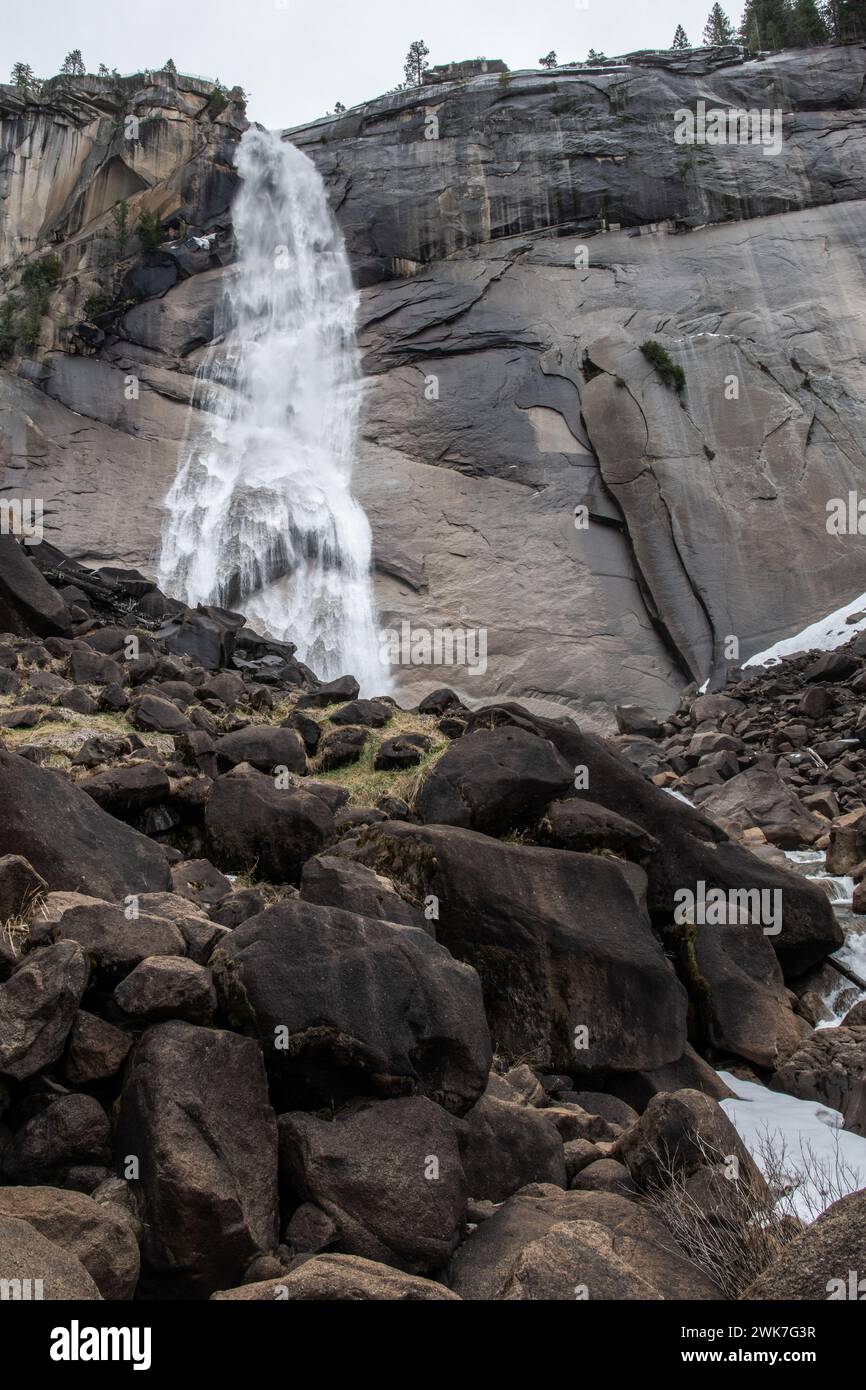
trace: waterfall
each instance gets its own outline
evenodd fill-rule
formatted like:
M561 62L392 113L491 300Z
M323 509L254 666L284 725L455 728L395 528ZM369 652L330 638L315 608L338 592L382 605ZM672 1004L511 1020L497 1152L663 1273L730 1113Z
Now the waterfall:
M159 570L160 587L188 604L209 603L240 610L258 632L297 644L297 656L325 680L352 672L366 695L388 690L388 670L379 660L371 581L371 536L367 517L350 492L362 382L354 332L357 301L343 241L330 210L322 180L311 160L275 134L252 128L241 139L236 163L242 181L232 211L239 261L228 278L220 334L198 370L180 469L166 499Z

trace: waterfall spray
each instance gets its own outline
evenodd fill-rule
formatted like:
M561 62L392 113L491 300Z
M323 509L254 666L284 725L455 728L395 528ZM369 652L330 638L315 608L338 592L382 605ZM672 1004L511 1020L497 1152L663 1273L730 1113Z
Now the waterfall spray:
M388 689L388 669L379 662L371 583L371 537L367 517L350 492L361 388L354 327L357 301L342 237L332 216L321 177L310 159L274 134L251 127L240 141L237 163L242 182L232 211L239 258L223 304L224 330L199 369L181 467L167 497L159 569L160 587L188 604L212 603L242 611L256 630L296 644L299 657L323 679L354 673L365 695Z

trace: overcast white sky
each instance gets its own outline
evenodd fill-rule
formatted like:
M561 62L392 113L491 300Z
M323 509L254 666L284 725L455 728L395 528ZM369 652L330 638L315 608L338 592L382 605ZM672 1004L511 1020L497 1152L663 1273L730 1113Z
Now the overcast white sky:
M326 113L339 99L348 107L380 94L403 80L403 60L410 41L421 37L429 46L431 63L481 56L503 59L511 68L533 67L552 47L562 61L584 59L590 46L612 55L644 47L669 47L677 23L682 23L692 44L698 45L712 0L436 0L412 5L405 0L152 0L31 0L7 5L0 37L0 80L8 81L13 61L29 62L38 77L54 75L68 50L79 47L90 71L101 62L124 73L159 65L172 56L179 70L241 85L250 94L249 115L270 128L290 126ZM722 6L736 25L742 11L742 0Z

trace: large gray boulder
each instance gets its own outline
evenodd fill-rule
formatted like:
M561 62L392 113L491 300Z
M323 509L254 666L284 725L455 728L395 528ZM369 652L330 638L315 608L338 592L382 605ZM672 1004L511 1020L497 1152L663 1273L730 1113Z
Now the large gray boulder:
M415 799L415 809L423 822L460 826L496 835L532 821L545 806L573 785L574 772L548 741L522 729L506 727L466 735L451 745L425 778Z
M321 1254L305 1261L280 1277L218 1292L211 1296L213 1300L250 1301L455 1301L459 1297L439 1283L407 1274L386 1265L353 1255Z
M837 1200L784 1249L783 1253L760 1274L742 1293L743 1300L798 1301L850 1300L863 1301L863 1271L866 1266L866 1188Z
M155 1023L175 1018L192 1023L205 1024L212 1022L216 1009L216 996L211 974L208 969L186 958L165 955L145 958L119 983L114 993L114 1000L123 1014L139 1023Z
M132 1298L138 1281L140 1261L138 1245L132 1225L117 1207L99 1203L83 1193L50 1187L0 1187L0 1222L9 1217L28 1223L49 1240L79 1260L94 1281L104 1299L122 1300Z
M240 872L255 870L257 877L274 883L297 882L306 859L319 852L334 839L333 815L322 798L311 791L294 787L277 787L274 778L258 772L246 774L240 769L215 780L205 811L205 828L211 860L221 869Z
M53 890L78 891L120 903L127 894L166 890L170 886L169 867L161 847L100 809L90 797L58 773L39 766L5 750L0 750L0 853L23 855Z
M224 735L216 741L215 748L220 767L231 767L246 762L264 773L272 773L274 769L282 767L293 773L303 774L306 770L306 756L303 743L299 735L291 729L264 725L250 725Z
M61 1055L88 981L89 965L84 950L76 943L66 941L34 952L21 963L7 982L0 985L0 1074L19 1080L24 1080L49 1067Z
M473 715L473 725L484 728L492 723L508 722L537 728L553 743L566 761L584 770L585 789L576 790L577 798L599 804L639 825L658 842L648 861L648 907L656 921L671 920L677 903L677 892L685 887L696 893L701 882L726 890L756 889L778 894L781 907L781 932L766 938L776 952L786 978L799 976L842 944L843 935L826 895L802 876L766 863L728 838L724 831L700 812L657 787L595 735L583 733L573 721L547 719L532 715L520 706L509 704L485 708Z
M740 829L759 827L770 842L782 848L797 849L818 839L827 829L826 824L807 809L793 790L772 770L757 767L746 769L711 791L701 804L702 811L715 820Z
M414 904L399 894L389 879L360 864L332 855L320 855L307 861L302 870L300 892L301 899L323 906L337 907L366 916L424 929L426 920L422 911Z
M863 1026L822 1028L810 1033L773 1074L770 1084L772 1088L803 1099L816 1101L842 1113L845 1117L845 1128L866 1136L866 1022Z
M615 1146L615 1156L624 1163L638 1187L645 1192L669 1185L672 1180L687 1181L701 1169L723 1167L735 1158L738 1171L737 1181L751 1185L755 1192L766 1192L763 1178L733 1125L716 1101L699 1091L683 1090L676 1092L658 1094L652 1098L637 1123L625 1132Z
M41 1299L52 1301L96 1301L102 1298L96 1283L79 1259L59 1242L50 1240L28 1221L8 1215L0 1215L0 1286L9 1292L3 1297L22 1300Z
M390 1097L423 1093L457 1114L467 1111L486 1087L491 1051L478 976L422 931L294 899L285 899L231 932L210 959L222 1007L233 1025L250 1032L261 1042L273 1084L288 1106L320 1106L360 1096Z
M656 1067L680 1057L686 1041L686 993L664 955L628 877L642 871L600 857L501 842L462 828L388 823L370 828L358 853L368 865L401 881L419 896L432 895L438 902L437 936L454 955L474 965L481 977L488 1020L499 1048L517 1056L530 1055L554 1070L586 1076Z
M174 921L142 912L138 914L100 899L77 893L52 893L46 897L38 922L40 930L50 933L54 940L78 942L99 975L115 979L127 973L146 958L154 956L182 956L187 952L183 934Z
M0 1169L6 1182L30 1186L64 1186L73 1170L102 1170L111 1160L111 1132L108 1117L96 1099L85 1094L67 1093L55 1097L17 1130L0 1157Z
M242 1281L247 1266L258 1254L272 1252L277 1240L277 1141L275 1117L270 1107L259 1048L254 1042L231 1033L173 1021L148 1029L132 1056L119 1106L115 1150L122 1169L135 1157L139 1173L134 1183L145 1228L142 1256L142 1286L163 1296L200 1297Z
M545 1184L533 1184L510 1198L462 1244L451 1264L449 1284L464 1300L528 1299L533 1300L575 1300L582 1285L587 1298L699 1300L718 1299L720 1290L690 1262L687 1252L680 1251L667 1229L652 1215L627 1198L609 1193L567 1191Z
M539 842L552 847L586 853L605 851L634 861L645 866L659 843L639 826L610 810L582 799L573 799L553 802L547 809L538 827Z
M766 1070L774 1067L798 1046L809 1026L794 1012L778 958L759 924L731 924L686 926L677 940L678 957L684 977L689 980L699 1035L696 1041L721 1053L732 1053Z
M340 1250L418 1274L439 1271L457 1246L466 1204L466 1189L455 1120L424 1096L371 1103L330 1120L296 1111L279 1118L280 1165L284 1185L300 1198L316 1204L333 1221Z
M468 1195L473 1199L502 1202L529 1183L547 1183L563 1187L567 1185L566 1162L563 1141L553 1122L545 1115L545 1111L500 1099L487 1091L465 1117L460 1137L461 1153Z
M71 619L67 606L57 591L49 585L18 540L4 528L0 536L0 630L27 636L68 636L71 630Z

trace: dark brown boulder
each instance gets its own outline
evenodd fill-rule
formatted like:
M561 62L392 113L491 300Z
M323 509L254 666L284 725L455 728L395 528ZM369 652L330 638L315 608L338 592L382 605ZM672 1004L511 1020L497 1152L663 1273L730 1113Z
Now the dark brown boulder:
M221 1004L232 1024L259 1038L273 1084L285 1108L314 1107L359 1097L425 1094L458 1115L470 1107L486 1087L491 1053L478 976L422 931L288 898L239 927L219 944L211 960Z
M545 738L515 727L474 732L452 744L427 775L415 799L415 808L422 822L457 826L496 835L533 821L550 802L573 785L574 771Z
M200 1297L241 1282L252 1259L275 1248L277 1237L277 1142L275 1118L269 1104L260 1051L255 1042L227 1032L172 1021L148 1029L131 1058L118 1114L116 1150L121 1165L129 1154L138 1157L139 1176L134 1186L143 1216L142 1281L145 1291L165 1297Z
M306 787L278 787L273 778L253 771L248 777L236 771L216 779L205 812L205 830L212 861L222 870L239 872L255 870L257 877L274 883L297 882L304 862L334 839L333 815L322 797Z
M53 890L82 891L121 902L126 894L162 890L169 886L169 867L159 846L100 809L89 796L58 773L33 764L5 750L0 750L0 853L23 855Z

